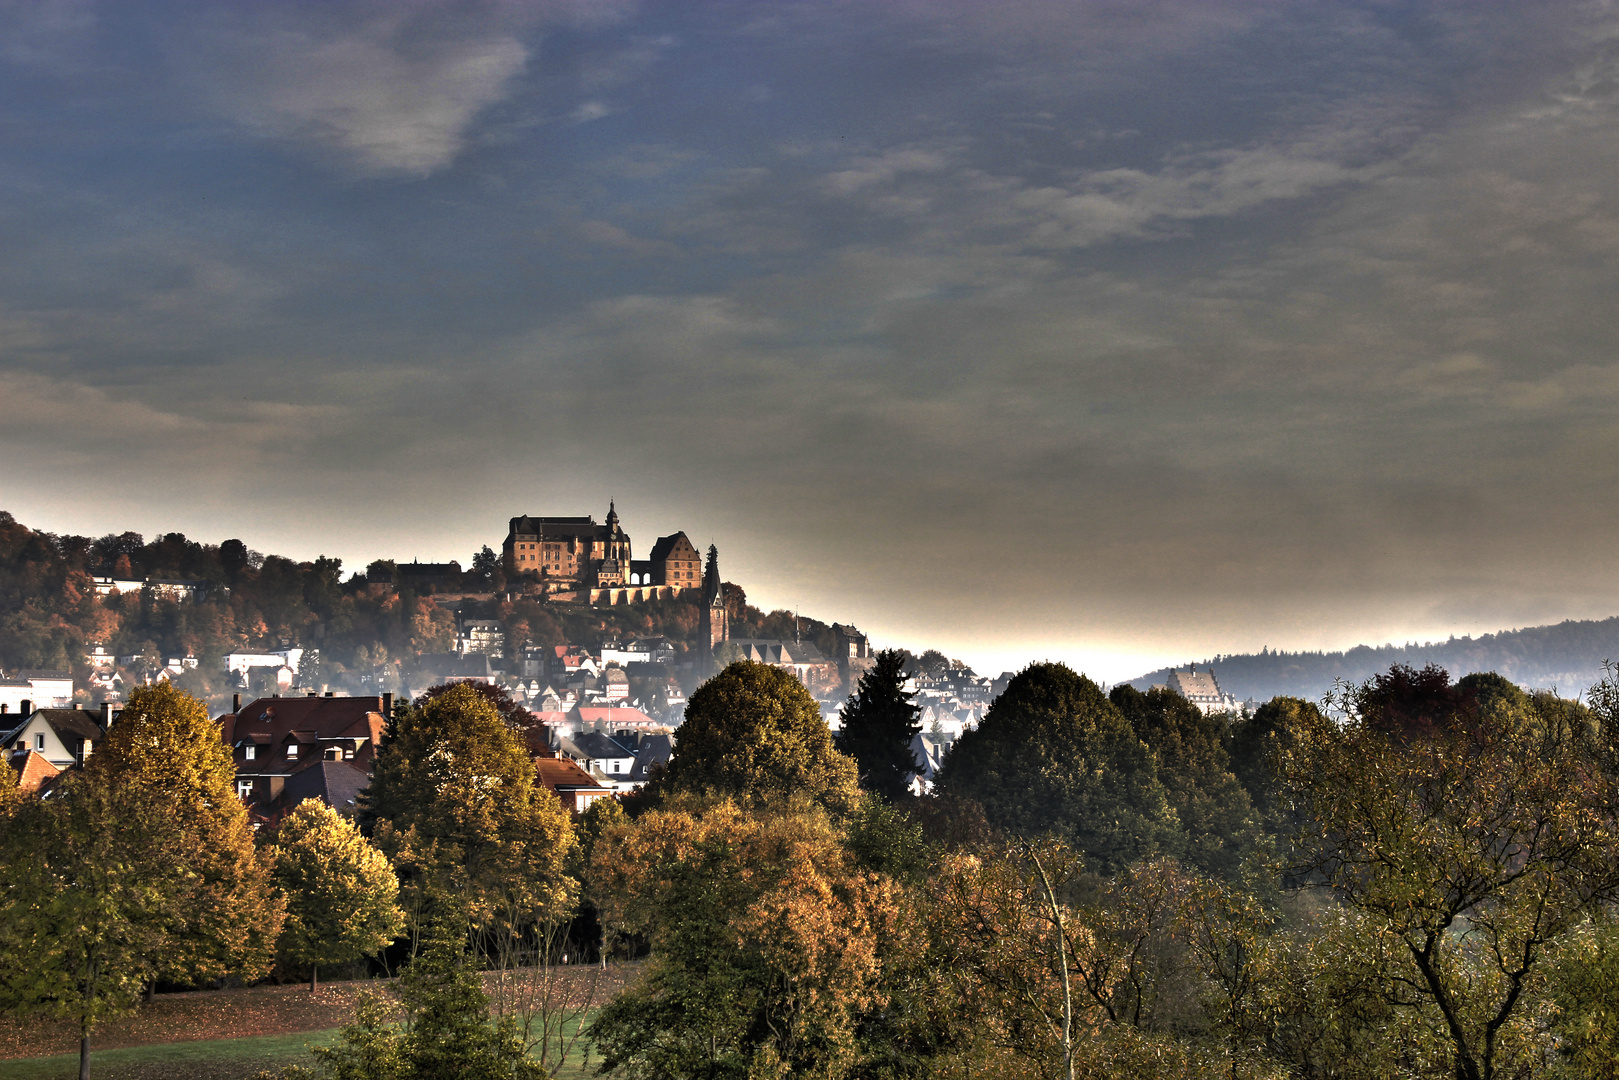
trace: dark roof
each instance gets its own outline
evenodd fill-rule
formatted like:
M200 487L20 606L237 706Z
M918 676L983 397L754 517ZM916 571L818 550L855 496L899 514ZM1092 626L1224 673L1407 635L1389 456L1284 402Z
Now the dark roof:
M418 658L417 666L419 671L448 678L471 678L487 680L493 676L487 655L480 653L471 653L464 655L452 653L435 654L424 654Z
M656 733L642 736L636 750L634 764L629 775L632 781L645 781L650 779L650 771L656 765L666 765L672 755L673 743L671 736L665 733Z
M359 796L368 786L370 777L363 771L347 761L316 760L289 776L276 801L290 810L306 799L316 797L340 812L352 810Z
M509 520L509 534L538 535L548 539L582 538L589 539L611 536L611 530L605 525L596 523L593 517L558 517L525 516Z
M599 732L587 731L571 737L571 741L586 757L594 759L619 758L633 758L636 753L614 739Z
M373 696L356 697L295 697L261 698L219 718L222 740L232 747L246 740L259 744L281 745L289 734L296 733L301 741L308 741L312 733L314 739L363 740L374 745L379 742L386 726L380 698ZM270 765L285 766L285 761L257 760L242 763L241 771L264 773L283 771Z
M655 562L664 560L670 557L678 542L683 541L692 549L693 556L696 557L696 550L682 531L671 535L659 538L654 545L648 557L648 561Z
M808 642L789 642L777 639L732 638L729 642L740 647L748 659L769 664L810 664L827 662L816 646Z
M459 562L452 561L448 563L406 563L396 564L395 573L397 577L412 576L439 576L457 574L463 572Z
M38 709L35 714L43 717L67 747L72 748L78 740L89 739L93 743L99 741L105 733L101 725L99 713L76 709L50 709Z
M40 679L69 680L73 677L70 671L46 669L22 669L17 672L16 677L20 680Z

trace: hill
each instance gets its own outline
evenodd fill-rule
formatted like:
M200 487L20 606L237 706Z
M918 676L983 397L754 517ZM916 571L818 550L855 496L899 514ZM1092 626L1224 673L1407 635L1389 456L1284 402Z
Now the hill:
M1292 652L1264 650L1259 654L1219 656L1198 662L1197 667L1214 671L1222 688L1240 699L1265 700L1278 694L1317 700L1330 690L1336 680L1359 682L1398 663L1419 669L1433 663L1458 678L1471 672L1494 671L1528 689L1554 689L1563 696L1577 695L1601 678L1603 661L1619 659L1619 616L1601 620L1572 621L1424 644L1358 646L1343 652ZM1128 681L1140 689L1165 682L1171 669L1164 668Z

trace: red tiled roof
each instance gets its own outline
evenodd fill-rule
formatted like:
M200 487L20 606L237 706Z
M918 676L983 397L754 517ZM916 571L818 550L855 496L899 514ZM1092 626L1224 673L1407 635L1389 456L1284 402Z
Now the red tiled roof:
M17 789L23 793L31 793L37 790L40 785L57 776L62 771L41 754L31 750L20 756L13 756L9 763L12 768L18 772Z

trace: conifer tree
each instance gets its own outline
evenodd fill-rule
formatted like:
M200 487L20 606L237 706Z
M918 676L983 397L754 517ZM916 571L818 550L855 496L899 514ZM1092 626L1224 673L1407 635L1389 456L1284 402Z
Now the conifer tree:
M912 701L912 695L904 690L904 657L898 650L883 650L876 654L874 666L861 675L856 690L841 710L842 729L837 738L838 749L856 761L861 787L893 803L908 793L910 777L917 771L911 740L920 732L919 709Z
M306 799L281 823L269 852L277 882L287 897L287 915L278 951L292 963L310 965L310 991L316 991L319 965L354 961L384 949L404 928L404 917L398 906L398 882L388 858L363 836L356 827L318 799Z

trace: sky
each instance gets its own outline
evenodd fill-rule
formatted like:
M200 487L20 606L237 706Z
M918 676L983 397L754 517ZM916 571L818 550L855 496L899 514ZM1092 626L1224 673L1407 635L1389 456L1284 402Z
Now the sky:
M519 514L604 515L612 499L640 557L659 535L683 529L757 605L858 624L879 646L936 647L990 672L1049 657L1108 680L1219 653L1424 640L1619 612L1619 10L1612 3L1178 0L574 0L241 2L0 0L0 507L34 528L86 534L175 531L301 558L467 560Z

